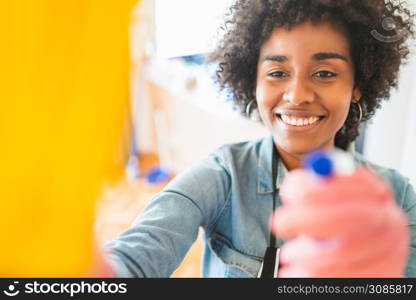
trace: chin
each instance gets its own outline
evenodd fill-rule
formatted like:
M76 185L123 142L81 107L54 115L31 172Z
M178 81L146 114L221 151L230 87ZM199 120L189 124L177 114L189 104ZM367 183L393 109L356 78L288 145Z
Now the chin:
M319 143L307 143L303 141L299 142L292 142L282 143L278 144L278 148L279 148L289 154L294 155L304 155L314 150L320 149L323 148Z

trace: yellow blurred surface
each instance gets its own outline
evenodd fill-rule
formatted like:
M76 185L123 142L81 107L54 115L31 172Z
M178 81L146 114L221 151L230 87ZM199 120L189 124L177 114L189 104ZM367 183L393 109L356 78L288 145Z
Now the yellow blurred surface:
M131 10L136 1L82 0L61 1L51 0L2 1L0 13L0 25L2 44L0 48L1 71L0 148L0 223L0 276L17 277L48 276L84 276L90 266L92 255L92 227L96 200L104 183L118 178L123 170L128 149L130 130L129 93L129 50L128 33Z

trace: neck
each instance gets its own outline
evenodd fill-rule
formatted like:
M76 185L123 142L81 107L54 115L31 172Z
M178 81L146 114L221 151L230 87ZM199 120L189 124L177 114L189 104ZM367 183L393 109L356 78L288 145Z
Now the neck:
M304 156L304 154L295 154L289 153L277 147L277 150L279 154L280 158L287 169L289 171L300 168L301 167L301 163Z

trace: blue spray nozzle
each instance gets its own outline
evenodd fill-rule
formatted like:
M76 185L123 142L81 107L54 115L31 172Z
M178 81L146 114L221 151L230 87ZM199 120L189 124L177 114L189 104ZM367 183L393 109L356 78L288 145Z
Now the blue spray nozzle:
M324 177L328 177L334 174L343 174L345 175L354 173L355 167L354 163L351 157L346 153L340 150L325 151L323 150L318 150L310 153L306 156L303 162L304 167L310 170L317 175Z
M323 152L324 151L320 151L318 152L313 152L308 155L305 159L305 163L306 167L312 170L315 174L326 177L330 176L333 172L334 166L333 167L333 162L327 153Z

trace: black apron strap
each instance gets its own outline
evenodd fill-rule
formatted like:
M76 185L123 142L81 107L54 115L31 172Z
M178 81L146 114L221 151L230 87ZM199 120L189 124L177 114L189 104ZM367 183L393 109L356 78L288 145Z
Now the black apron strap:
M274 278L277 273L279 261L279 257L278 257L280 249L277 249L275 245L276 241L275 235L270 231L270 240L269 245L266 250L264 255L263 262L261 270L260 278ZM276 147L273 142L272 148L273 146L272 153L272 176L273 199L272 203L273 208L272 212L274 212L276 208L276 202L277 192L276 188L277 170L277 162L278 156Z

